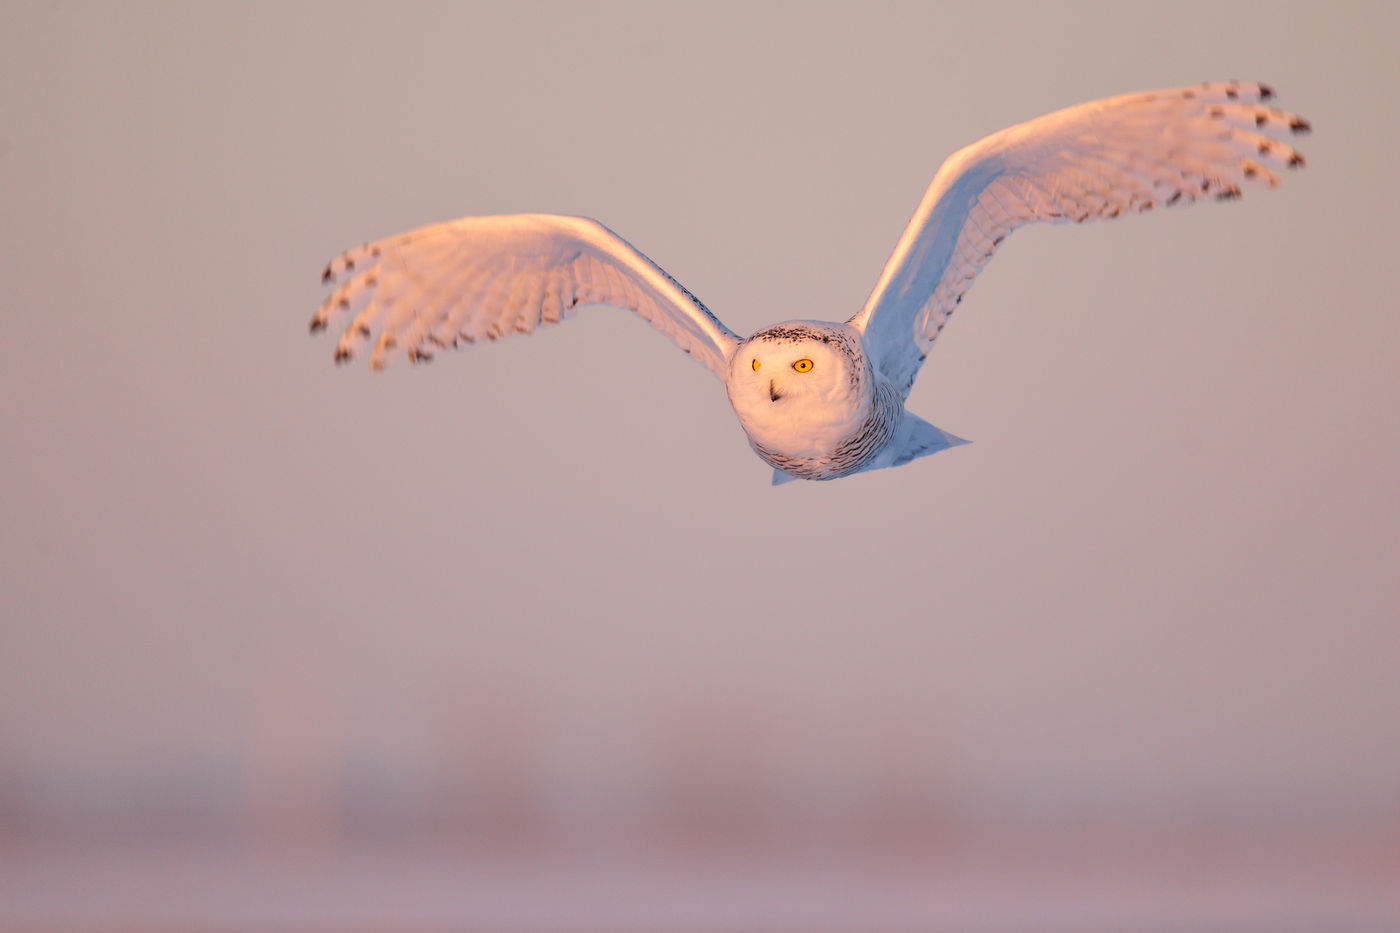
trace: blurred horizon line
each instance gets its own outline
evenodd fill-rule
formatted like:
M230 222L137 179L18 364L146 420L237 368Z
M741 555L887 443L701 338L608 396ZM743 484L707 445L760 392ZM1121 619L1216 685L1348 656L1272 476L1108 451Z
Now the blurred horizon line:
M761 786L756 782L690 780L564 789L522 776L485 783L462 780L413 781L388 777L375 769L344 768L322 780L253 776L235 769L114 775L11 773L0 779L0 841L139 833L180 837L412 839L557 839L576 835L625 838L724 837L940 838L968 832L1057 830L1069 827L1137 833L1359 833L1400 842L1400 812L1339 805L1338 801L1256 800L1226 807L1215 794L1195 802L1145 804L1140 798L1082 800L1043 792L1032 802L1004 792L975 803L932 788L913 793L907 783L861 783L817 793L792 786Z

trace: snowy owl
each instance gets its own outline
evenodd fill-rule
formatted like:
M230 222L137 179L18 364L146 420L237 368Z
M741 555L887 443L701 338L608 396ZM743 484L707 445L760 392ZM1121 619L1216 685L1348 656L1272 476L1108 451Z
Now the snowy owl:
M965 442L905 410L905 401L927 353L982 267L1011 230L1029 222L1080 222L1191 202L1203 197L1236 198L1246 180L1276 186L1279 169L1303 166L1303 156L1276 137L1309 130L1307 121L1266 104L1275 94L1264 84L1231 81L1117 96L1074 106L997 132L953 154L940 166L862 309L844 323L795 320L769 326L744 339L729 329L686 288L615 233L592 219L553 215L469 217L422 228L349 250L326 266L323 283L350 276L313 315L311 331L322 331L337 314L356 312L338 342L334 359L342 363L373 337L370 366L380 369L401 349L412 362L431 360L434 350L523 332L571 317L580 305L603 304L634 311L720 378L752 448L774 471L774 485L794 478L826 480L906 462Z

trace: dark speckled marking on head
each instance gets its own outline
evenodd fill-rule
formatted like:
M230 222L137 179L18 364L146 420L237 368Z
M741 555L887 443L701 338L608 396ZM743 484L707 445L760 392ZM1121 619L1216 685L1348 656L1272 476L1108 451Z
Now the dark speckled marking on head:
M750 339L774 342L793 340L814 339L831 345L835 339L833 335L813 329L783 325L776 325L754 333Z

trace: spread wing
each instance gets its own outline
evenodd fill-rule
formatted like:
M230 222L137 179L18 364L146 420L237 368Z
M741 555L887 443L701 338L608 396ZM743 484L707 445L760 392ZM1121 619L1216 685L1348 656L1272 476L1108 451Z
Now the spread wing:
M1190 202L1207 195L1220 199L1237 198L1246 179L1276 186L1278 169L1303 166L1303 156L1275 137L1309 130L1308 122L1264 103L1274 96L1269 86L1253 83L1224 82L1113 97L1068 108L1001 131L955 153L941 165L862 310L848 322L862 331L873 362L906 397L926 354L972 282L1005 237L1017 227L1034 221L1079 222Z
M400 350L414 362L431 359L435 350L518 333L529 333L542 324L557 323L573 315L579 305L598 303L634 311L724 380L728 357L739 339L692 294L640 252L595 220L554 215L470 217L428 226L347 251L326 267L323 283L349 276L324 302L311 321L312 333L325 329L336 316L353 314L336 347L335 360L343 363L372 340L371 368L380 369Z

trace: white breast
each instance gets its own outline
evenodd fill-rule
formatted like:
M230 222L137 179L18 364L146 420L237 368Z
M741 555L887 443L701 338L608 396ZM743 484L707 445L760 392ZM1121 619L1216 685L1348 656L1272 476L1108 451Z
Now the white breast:
M867 418L871 403L868 393L836 392L773 401L765 394L747 393L739 397L731 394L731 403L751 443L792 458L818 458L829 454L861 427Z

